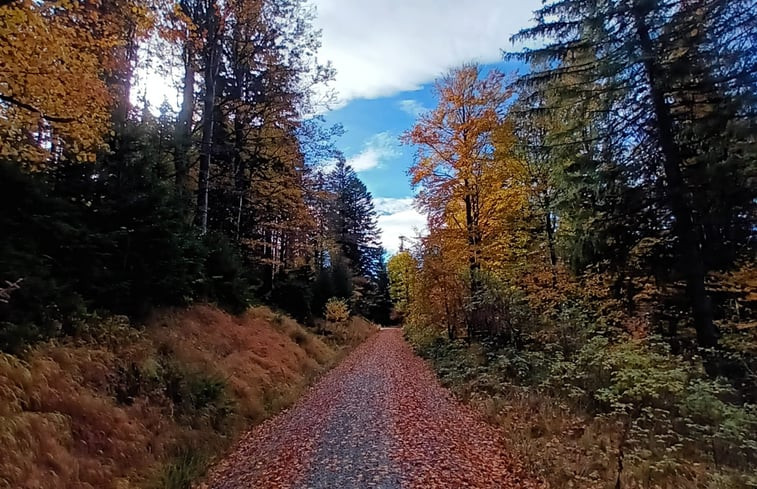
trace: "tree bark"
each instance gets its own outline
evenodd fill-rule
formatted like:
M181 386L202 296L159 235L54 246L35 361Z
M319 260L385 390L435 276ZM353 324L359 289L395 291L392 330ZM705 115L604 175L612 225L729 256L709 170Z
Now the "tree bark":
M204 76L205 90L203 102L202 137L200 155L200 163L198 177L198 185L196 223L203 234L207 234L208 224L209 190L209 177L212 158L216 89L217 77L220 65L219 60L219 19L215 2L210 1L206 10L207 40L206 38Z
M473 197L470 192L464 198L465 205L467 238L469 251L470 294L473 302L480 289L480 282L479 277L480 263L478 255L478 248L479 244L478 233L478 224L474 208ZM468 337L473 339L479 326L478 321L478 308L474 307L469 313L468 324ZM466 188L468 188L468 182L466 181Z
M545 210L545 229L551 268L552 282L552 287L556 289L557 287L557 264L558 260L556 252L555 239L555 223L552 211L551 210L551 203L549 197L545 196L544 202Z

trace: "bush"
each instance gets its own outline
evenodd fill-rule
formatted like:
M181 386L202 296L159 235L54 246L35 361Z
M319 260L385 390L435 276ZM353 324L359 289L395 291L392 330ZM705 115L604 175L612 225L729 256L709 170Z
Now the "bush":
M325 305L325 317L328 321L336 323L343 323L349 320L350 314L349 306L345 300L337 298L330 298Z
M469 344L445 340L442 332L426 327L406 326L405 335L419 353L430 361L442 382L462 398L480 406L491 419L502 424L514 449L556 487L608 488L616 482L619 453L623 460L622 487L642 487L677 488L740 488L754 485L753 469L757 454L757 407L744 401L742 395L726 380L708 378L699 359L674 355L664 339L654 336L637 339L615 333L605 336L599 328L588 324L588 316L567 306L559 317L574 324L555 324L552 333L537 332L545 342L527 341L524 348L502 347L496 341ZM584 340L572 342L566 333L579 330Z

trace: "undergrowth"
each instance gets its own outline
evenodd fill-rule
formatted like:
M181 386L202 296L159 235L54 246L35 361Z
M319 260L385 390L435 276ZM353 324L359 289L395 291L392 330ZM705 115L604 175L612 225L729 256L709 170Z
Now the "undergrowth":
M335 326L329 337L316 335L291 319L264 308L254 308L236 318L209 306L197 306L185 311L168 311L152 318L145 329L134 328L125 317L92 317L78 324L76 334L64 341L42 343L21 356L0 353L0 488L185 489L202 476L215 455L222 453L244 428L260 422L293 403L309 383L338 360L344 350L371 334L376 329L358 324L348 332L349 324Z
M559 488L729 489L757 487L757 408L744 393L723 378L712 378L705 373L701 359L673 354L666 342L654 336L611 341L596 327L581 346L565 348L556 343L527 343L521 348L500 345L446 340L430 329L411 325L406 327L406 335L421 356L429 360L444 385L450 388L462 399L478 407L490 421L501 426L510 448L539 476Z

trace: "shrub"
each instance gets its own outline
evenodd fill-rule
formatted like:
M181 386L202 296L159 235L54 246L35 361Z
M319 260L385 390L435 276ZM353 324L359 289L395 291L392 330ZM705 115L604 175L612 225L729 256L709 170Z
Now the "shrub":
M336 323L342 323L348 321L350 317L350 310L346 301L338 298L330 298L325 305L325 317L328 321Z
M605 336L601 329L588 325L589 316L566 307L559 317L583 324L555 324L557 334L539 334L543 342L530 340L521 349L508 345L502 348L496 341L469 344L445 340L442 332L412 324L406 326L405 335L419 353L430 361L443 383L458 395L482 408L489 419L502 425L512 448L556 487L605 488L614 484L618 475L618 458L622 460L621 487L694 488L737 488L754 486L753 468L757 453L757 406L744 402L743 397L728 381L708 377L699 359L675 355L663 339L655 336L637 339L615 333ZM573 342L567 333L580 330L585 340Z

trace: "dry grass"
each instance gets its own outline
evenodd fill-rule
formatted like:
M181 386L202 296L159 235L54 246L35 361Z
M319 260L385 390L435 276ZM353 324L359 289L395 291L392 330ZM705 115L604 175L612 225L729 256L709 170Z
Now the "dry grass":
M143 468L150 463L156 447L148 450L151 441L160 439L163 433L150 431L162 416L138 405L120 406L107 394L107 381L118 359L110 352L63 346L47 345L33 352L26 363L10 355L3 355L0 361L0 403L4 406L0 420L0 452L5 454L0 465L0 485L10 488L75 488L124 487L122 480L132 468Z
M598 489L612 489L616 487L618 471L618 447L622 429L619 423L608 418L581 416L560 400L524 390L520 391L514 388L507 397L482 397L470 399L470 403L484 414L490 422L501 427L509 450L518 456L529 470L551 484L555 488ZM653 477L649 467L626 460L620 486L625 489L729 489L746 488L720 468L721 476L713 480L712 473L719 468L700 463L692 463L665 477Z
M569 407L557 400L525 391L519 392L514 390L508 397L474 397L470 402L484 414L491 423L501 426L510 451L518 456L529 470L558 488L602 489L614 487L617 459L618 427L608 421L587 419L574 414Z
M165 467L176 468L176 456L187 452L182 447L204 447L214 452L227 445L239 428L261 420L294 401L311 380L340 357L339 341L355 341L374 327L357 320L356 331L342 332L325 342L290 319L258 307L236 318L209 306L197 306L185 311L169 311L154 317L142 335L122 330L111 331L113 341L72 341L66 344L47 343L34 349L23 360L11 355L0 355L0 488L39 489L166 487L166 482L154 483ZM168 367L213 385L217 378L233 408L222 430L213 416L226 415L222 408L212 412L206 407L189 414L172 400L164 379Z
M335 359L335 352L316 337L290 318L276 314L266 308L254 308L237 318L208 306L197 306L186 312L166 313L153 321L154 326L148 333L162 351L168 351L182 363L196 370L215 373L226 381L240 407L240 414L254 422L259 422L293 401L310 380Z
M349 348L360 343L378 331L378 327L374 324L359 316L354 316L345 322L332 322L324 321L318 324L318 332L326 337L326 339L330 346L337 348Z

